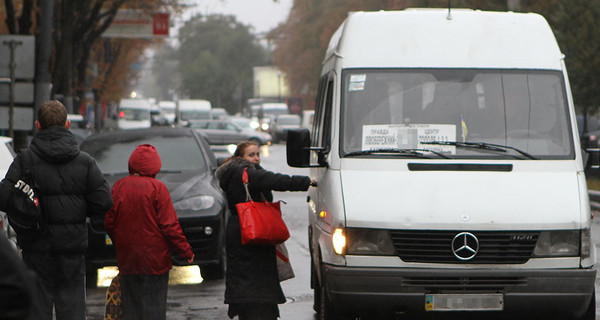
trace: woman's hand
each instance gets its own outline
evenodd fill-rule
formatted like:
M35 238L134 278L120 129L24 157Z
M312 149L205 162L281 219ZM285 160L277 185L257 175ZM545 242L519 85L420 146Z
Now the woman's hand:
M310 186L315 187L317 186L317 181L315 179L311 179Z

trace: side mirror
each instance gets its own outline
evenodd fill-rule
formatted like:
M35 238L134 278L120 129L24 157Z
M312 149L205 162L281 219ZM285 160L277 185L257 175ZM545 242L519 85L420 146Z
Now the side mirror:
M287 133L286 152L288 165L292 167L310 167L310 132L306 129L290 129Z

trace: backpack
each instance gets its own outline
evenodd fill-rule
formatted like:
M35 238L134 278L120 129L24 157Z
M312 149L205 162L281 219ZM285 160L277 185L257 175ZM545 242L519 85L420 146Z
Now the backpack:
M33 178L32 170L33 162L33 156L30 150L22 150L20 155L21 165L21 176L17 182L10 188L7 204L7 213L9 224L20 236L25 235L35 235L41 232L42 222L42 214L41 205L39 200L40 196L40 192Z

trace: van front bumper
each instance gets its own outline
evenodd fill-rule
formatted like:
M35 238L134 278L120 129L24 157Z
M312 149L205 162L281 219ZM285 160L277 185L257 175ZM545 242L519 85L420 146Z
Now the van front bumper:
M425 294L503 294L503 311L494 313L522 315L529 312L533 315L550 314L554 316L559 315L565 318L578 317L585 313L594 294L596 269L557 269L553 270L491 269L472 269L466 270L436 269L377 268L345 267L324 265L323 271L329 292L329 297L335 309L339 311L345 310L355 313L394 313L399 314L426 313L433 314L442 312L436 311L425 312Z

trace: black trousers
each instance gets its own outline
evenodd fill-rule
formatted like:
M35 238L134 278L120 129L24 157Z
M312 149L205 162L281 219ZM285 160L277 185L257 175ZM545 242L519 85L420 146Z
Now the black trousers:
M28 267L35 272L36 278L35 289L33 299L33 304L29 320L53 320L53 307L56 313L56 319L65 320L85 320L85 310L86 306L85 301L85 258L83 253L79 254L63 254L36 252L28 252L24 250L22 253L23 260Z
M166 310L167 296L169 272L159 275L120 275L120 285L122 297L123 320L166 320Z

